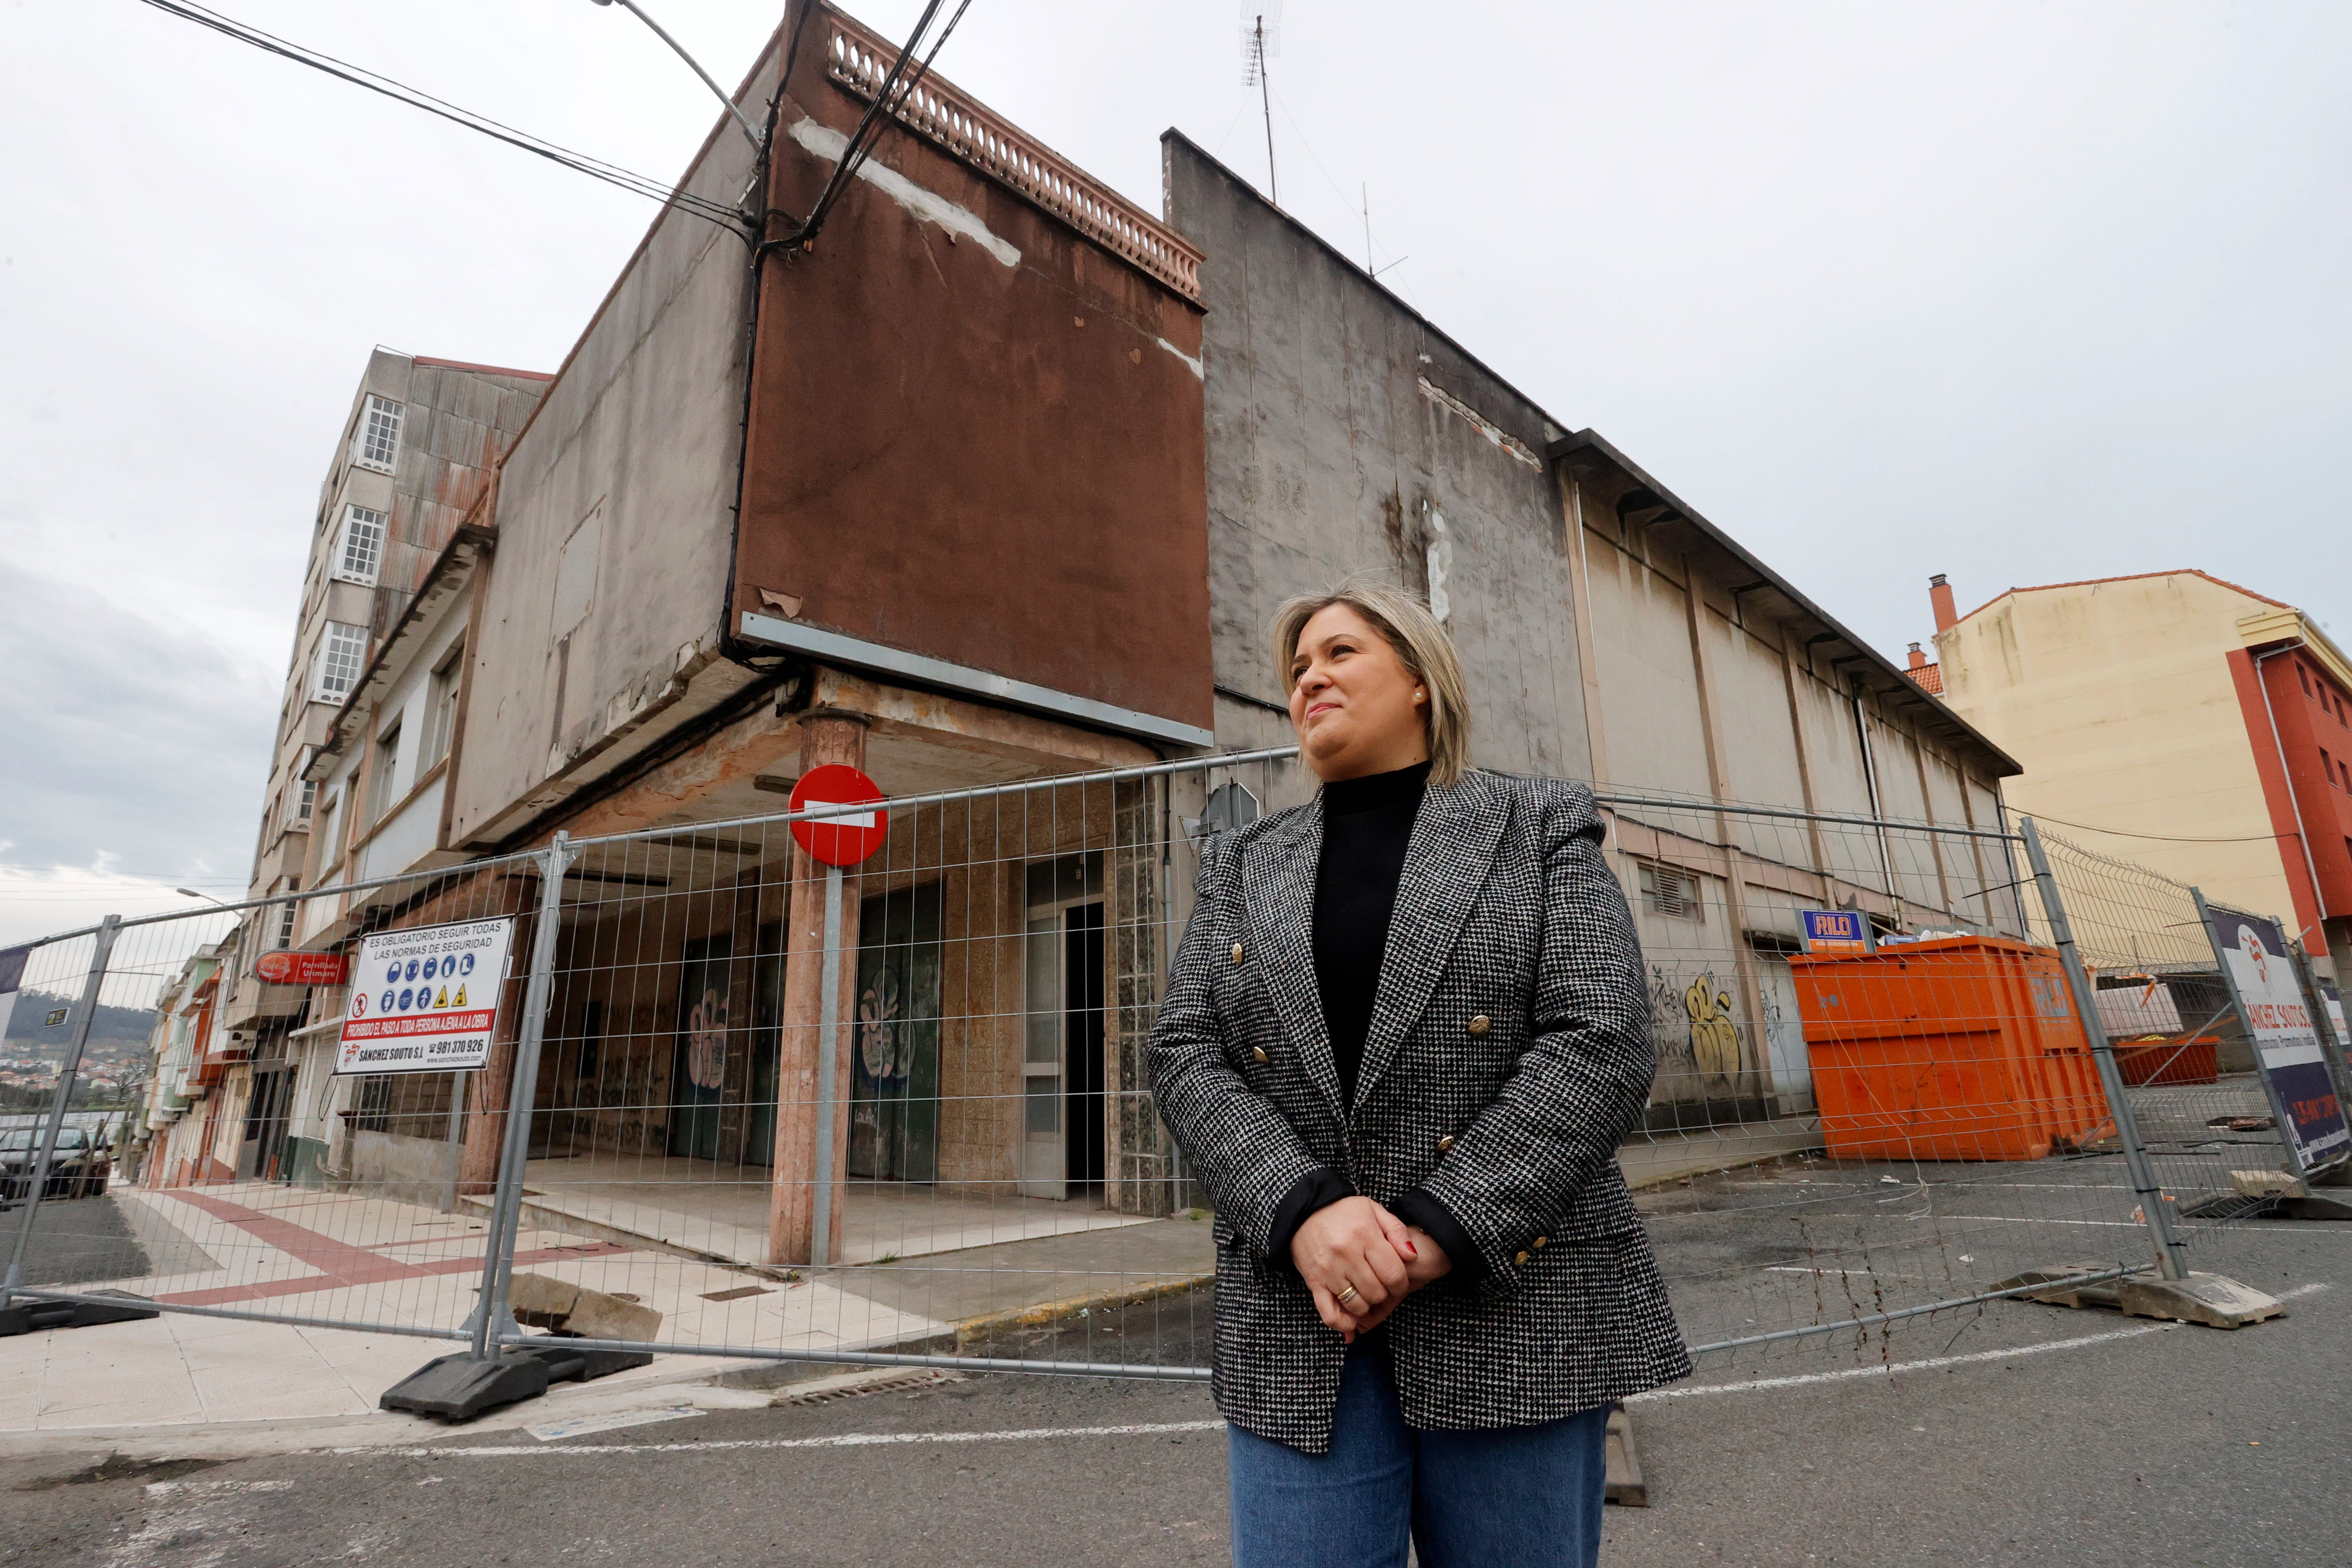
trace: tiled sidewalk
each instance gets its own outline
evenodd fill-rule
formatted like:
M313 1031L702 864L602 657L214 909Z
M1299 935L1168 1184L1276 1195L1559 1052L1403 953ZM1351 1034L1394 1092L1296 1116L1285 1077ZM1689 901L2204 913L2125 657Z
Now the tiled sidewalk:
M481 1272L481 1224L387 1200L243 1184L162 1193L121 1190L102 1201L118 1205L148 1257L167 1256L175 1273L130 1273L58 1287L81 1292L115 1288L171 1304L268 1312L353 1324L333 1329L166 1313L154 1320L0 1338L0 1435L353 1417L372 1411L382 1391L457 1342L389 1331L385 1329L459 1330L472 1310ZM829 1279L772 1279L605 1242L527 1229L518 1238L519 1267L640 1300L664 1313L663 1340L675 1342L818 1350L892 1345L953 1334L952 1326L836 1287ZM706 1375L730 1363L681 1356L662 1358L641 1373Z

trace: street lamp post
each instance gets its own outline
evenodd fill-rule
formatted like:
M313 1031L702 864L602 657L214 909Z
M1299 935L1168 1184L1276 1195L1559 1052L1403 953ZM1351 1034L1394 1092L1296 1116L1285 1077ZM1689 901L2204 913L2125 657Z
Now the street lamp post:
M633 0L593 0L599 5L618 5L632 13L677 53L723 103L756 153L762 149L762 139L758 130L735 101L682 46Z

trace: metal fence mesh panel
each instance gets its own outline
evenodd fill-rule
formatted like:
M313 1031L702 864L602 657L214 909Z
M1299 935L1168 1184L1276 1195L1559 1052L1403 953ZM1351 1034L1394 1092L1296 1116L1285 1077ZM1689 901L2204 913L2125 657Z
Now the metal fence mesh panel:
M153 1140L135 1181L118 1165L103 1192L50 1183L37 1211L0 1221L0 1237L28 1236L21 1293L36 1300L132 1293L174 1313L366 1330L376 1334L460 1340L480 1296L489 1231L470 1194L490 1190L508 1086L473 1082L488 1072L335 1075L344 991L261 982L254 962L281 936L320 948L372 932L512 918L527 928L539 879L531 858L510 858L362 887L325 889L234 912L222 908L121 921L100 987L103 1003L153 1012L156 1089L143 1118ZM499 1026L519 1026L524 942L516 942L509 973L467 977L474 993L505 991ZM45 990L89 957L89 938L37 949ZM408 992L410 1012L424 1006L416 979L388 986L383 975L353 976L371 994ZM118 1112L108 1129L118 1159L131 1132ZM527 1255L551 1245L526 1232L520 1243Z
M1645 1128L1622 1151L1688 1342L1717 1364L1797 1353L1887 1358L1916 1335L1940 1346L2022 1271L2076 1262L2086 1274L2148 1267L2155 1256L2116 1144L2116 1126L2018 843L2001 832L1612 796L1610 852L1634 912L1647 963L1658 1074ZM1806 952L1804 911L1844 911L1873 928L1877 952Z
M2045 831L2042 837L2121 1067L2142 1141L2172 1205L2173 1218L2199 1268L2225 1273L2240 1234L2259 1224L2263 1205L2241 1194L2233 1175L2277 1176L2285 1169L2286 1152L2246 1030L2232 999L2192 889L2125 859L2096 853Z
M470 1341L477 1354L552 1330L599 1345L769 1362L921 1362L1192 1378L1209 1362L1213 1247L1207 1214L1150 1095L1144 1050L1205 837L1310 791L1287 752L1265 752L586 839L362 888L328 888L267 909L122 922L100 986L110 1003L155 1011L160 1081L146 1171L96 1203L59 1191L37 1226L22 1291L38 1298L128 1289L172 1310ZM2231 1171L2280 1161L2262 1089L2231 1048L2216 964L2188 889L2063 843L1998 827L1880 820L1681 799L1604 794L1608 848L1644 949L1657 1075L1644 1122L1621 1149L1688 1342L1718 1366L1797 1354L1881 1361L1923 1331L1941 1346L2036 1270L2099 1279L2152 1268L2160 1252L2142 1196L2156 1187L2199 1267L2237 1232ZM334 1074L340 1036L362 1017L394 1045L423 1010L486 1005L496 992L496 1040L478 1069ZM483 921L511 927L503 973L452 977L367 945L422 929ZM252 963L272 931L287 945L361 954L350 987L262 986ZM46 994L84 986L105 931L39 947L26 984ZM835 868L811 853L863 819L878 834L869 857ZM2071 912L2080 972L2052 944ZM2200 1079L2195 1047L2217 1033L2216 1068Z
M573 1259L519 1266L519 1303L560 1286L583 1286L642 1310L635 1333L669 1349L782 1359L876 1359L946 1354L1195 1376L1207 1361L1212 1234L1149 1093L1144 1050L1197 855L1171 788L1192 802L1241 774L1263 780L1265 763L1177 766L888 803L886 841L868 860L835 873L799 847L784 816L581 842L568 868L520 1212L525 1229L596 1245Z

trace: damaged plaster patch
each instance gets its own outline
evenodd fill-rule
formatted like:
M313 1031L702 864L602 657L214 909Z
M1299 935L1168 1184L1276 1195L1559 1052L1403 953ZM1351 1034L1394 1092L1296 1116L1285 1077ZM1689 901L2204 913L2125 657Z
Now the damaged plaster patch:
M952 233L971 237L1006 268L1016 268L1022 259L1019 249L992 233L975 214L919 185L868 156L858 163L856 177L872 184L919 220L933 223ZM804 116L789 127L792 139L809 153L837 164L846 149L847 137Z
M1515 459L1538 471L1542 471L1543 464L1529 447L1486 419L1465 403L1433 384L1425 376L1418 376L1417 381L1422 395L1445 410L1465 419L1491 444Z
M1429 608L1433 618L1444 625L1450 617L1450 600L1446 584L1452 559L1452 547L1448 530L1442 512L1429 509L1429 537L1425 552Z
M1159 346L1182 362L1197 378L1204 380L1202 359L1187 354L1165 338L1158 338Z

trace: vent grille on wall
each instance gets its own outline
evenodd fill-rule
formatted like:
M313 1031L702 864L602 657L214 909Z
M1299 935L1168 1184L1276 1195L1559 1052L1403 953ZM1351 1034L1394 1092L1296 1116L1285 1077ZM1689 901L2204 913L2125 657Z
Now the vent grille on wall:
M1639 868L1640 888L1645 907L1653 912L1671 918L1704 921L1704 905L1696 877L1677 868L1644 862Z

